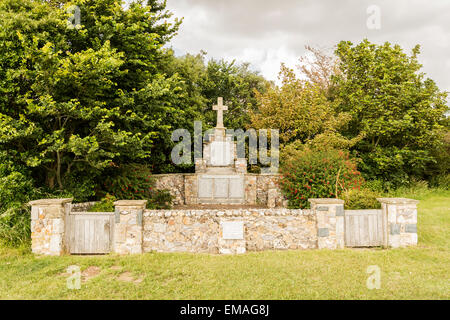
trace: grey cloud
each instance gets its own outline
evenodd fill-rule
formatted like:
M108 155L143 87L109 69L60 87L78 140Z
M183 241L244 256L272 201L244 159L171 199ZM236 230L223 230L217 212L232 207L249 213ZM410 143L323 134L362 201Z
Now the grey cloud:
M308 44L332 49L340 40L349 40L356 43L365 38L377 43L389 42L401 44L408 53L416 44L420 44L422 48L420 59L428 76L435 80L442 89L450 91L450 51L450 0L444 0L318 0L168 0L168 8L178 16L186 17L178 35L171 44L180 52L196 53L203 49L207 51L211 57L242 60L246 59L260 69L265 76L274 80L281 60L294 65L297 58L305 53L304 47ZM369 30L366 25L368 15L366 11L369 5L378 5L381 10L381 30Z

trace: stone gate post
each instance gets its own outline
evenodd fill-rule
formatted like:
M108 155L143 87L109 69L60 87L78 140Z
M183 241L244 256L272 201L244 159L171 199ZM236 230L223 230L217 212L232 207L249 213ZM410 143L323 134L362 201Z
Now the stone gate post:
M65 199L42 199L29 202L31 206L31 226L32 252L38 254L58 256L66 253L65 229L66 205L72 203L73 198L67 198Z
M383 219L386 225L384 237L386 242L385 245L393 248L410 246L411 245L417 245L418 240L417 231L417 205L420 201L416 200L403 198L379 198L377 199L382 205Z
M114 252L121 254L139 254L143 252L143 212L146 208L147 200L122 200L114 202L115 208L115 217L114 240Z
M344 248L345 244L344 237L344 201L339 199L333 199L326 198L322 199L308 199L310 203L311 207L316 216L317 223L318 249L326 248L329 249Z

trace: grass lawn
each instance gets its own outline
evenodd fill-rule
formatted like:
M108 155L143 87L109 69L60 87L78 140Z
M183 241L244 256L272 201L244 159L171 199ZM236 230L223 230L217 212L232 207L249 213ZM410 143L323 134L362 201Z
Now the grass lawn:
M0 299L450 299L450 191L433 191L422 194L401 194L419 200L419 246L414 248L385 250L377 249L363 249L288 251L249 253L239 256L226 256L199 254L166 254L154 253L125 257L113 256L85 256L39 257L16 250L0 248ZM66 268L72 265L80 266L83 276L81 290L69 290L66 286ZM370 290L366 288L367 270L368 265L378 265L381 270L381 290Z

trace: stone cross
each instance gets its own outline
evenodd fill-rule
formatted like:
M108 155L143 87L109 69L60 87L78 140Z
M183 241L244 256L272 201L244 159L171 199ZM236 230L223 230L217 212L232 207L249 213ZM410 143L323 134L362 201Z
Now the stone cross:
M218 99L218 104L213 106L213 110L217 111L217 123L216 128L224 128L223 121L223 111L229 110L228 109L228 107L223 105L223 99L224 98L220 97Z

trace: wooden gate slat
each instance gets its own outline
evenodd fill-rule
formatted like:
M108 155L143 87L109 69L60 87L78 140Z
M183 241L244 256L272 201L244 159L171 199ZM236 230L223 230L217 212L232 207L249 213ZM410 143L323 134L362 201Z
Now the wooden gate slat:
M114 223L114 213L70 212L67 217L67 231L68 235L67 239L69 252L75 254L103 254L111 252L112 244L112 239Z
M349 247L367 247L383 245L384 233L385 233L382 215L382 210L345 210L344 215L345 245Z

